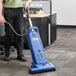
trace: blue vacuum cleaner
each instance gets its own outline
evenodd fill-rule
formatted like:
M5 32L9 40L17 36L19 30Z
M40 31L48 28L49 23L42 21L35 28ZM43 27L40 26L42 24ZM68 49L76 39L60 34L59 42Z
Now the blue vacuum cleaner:
M56 70L55 66L51 63L47 61L45 54L43 45L40 37L38 28L37 27L32 25L32 22L30 17L29 16L29 11L27 11L27 15L30 25L30 26L27 30L27 35L26 33L27 37L29 48L31 52L32 57L32 61L33 61L31 66L29 70L29 73L33 73L31 74L36 73L40 73L38 72L42 73L40 72L51 71L55 71Z

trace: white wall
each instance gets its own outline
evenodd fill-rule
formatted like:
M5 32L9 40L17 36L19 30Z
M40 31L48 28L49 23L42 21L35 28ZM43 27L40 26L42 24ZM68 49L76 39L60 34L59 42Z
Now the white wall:
M52 11L57 13L57 24L64 25L76 25L76 0L52 0Z

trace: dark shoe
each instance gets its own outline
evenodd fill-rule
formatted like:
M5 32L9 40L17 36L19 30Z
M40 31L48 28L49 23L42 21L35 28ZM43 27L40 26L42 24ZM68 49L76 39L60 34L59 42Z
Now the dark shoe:
M27 61L24 55L18 55L17 58L17 60L25 62Z
M10 61L10 57L8 56L9 57L4 57L4 61Z

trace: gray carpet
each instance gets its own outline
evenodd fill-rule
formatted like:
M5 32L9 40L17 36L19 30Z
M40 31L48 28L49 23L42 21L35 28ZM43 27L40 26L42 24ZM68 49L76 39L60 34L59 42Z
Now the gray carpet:
M56 71L51 72L47 72L35 74L33 75L28 73L29 67L31 66L32 58L31 60L31 55L29 50L25 50L24 48L24 52L27 59L27 62L21 62L16 60L16 51L11 52L11 56L9 57L11 57L11 61L9 62L7 62L3 61L3 57L5 56L1 55L0 56L0 76L76 76L76 28L58 28L57 31L57 39L53 44L48 47L45 48L45 53L47 60L55 65Z

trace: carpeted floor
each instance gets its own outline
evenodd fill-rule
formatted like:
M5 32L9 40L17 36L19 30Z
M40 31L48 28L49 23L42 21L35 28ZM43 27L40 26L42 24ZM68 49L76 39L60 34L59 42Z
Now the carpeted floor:
M11 56L9 57L11 57L11 61L8 62L4 61L3 60L4 55L0 55L0 76L76 76L76 28L58 28L57 31L57 38L55 42L51 45L50 46L45 48L45 53L47 60L55 65L56 71L48 72L41 73L35 74L31 75L33 74L29 74L29 72L28 72L31 65L32 60L31 55L29 50L26 50L24 49L25 56L27 60L27 62L21 62L16 60L16 51L11 52Z

